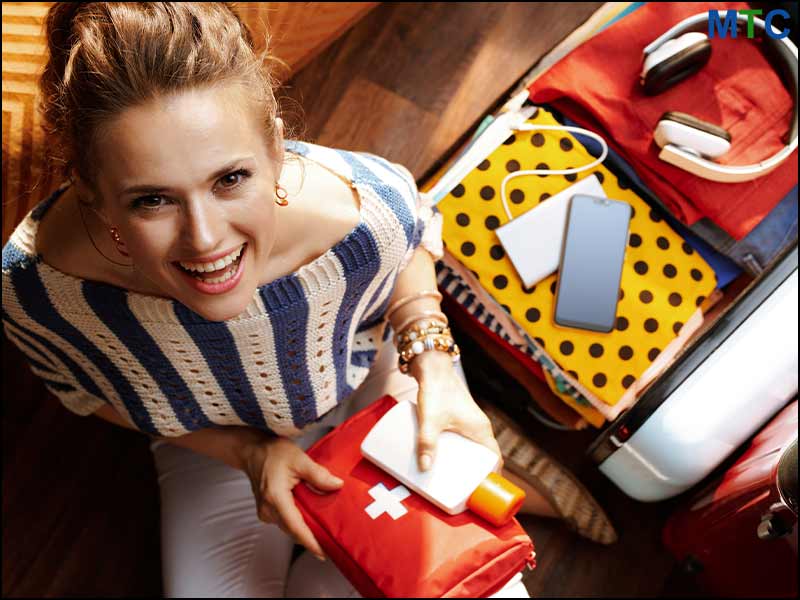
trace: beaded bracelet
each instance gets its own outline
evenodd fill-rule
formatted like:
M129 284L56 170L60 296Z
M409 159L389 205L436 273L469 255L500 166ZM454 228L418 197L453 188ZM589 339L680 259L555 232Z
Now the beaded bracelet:
M444 351L450 354L454 363L460 359L460 350L452 337L440 335L430 335L421 340L416 340L401 352L398 359L398 367L401 373L407 374L409 370L411 361L417 356L426 351L433 350Z
M438 334L451 335L449 327L444 323L437 321L427 321L423 320L411 325L395 336L395 344L398 348L430 334Z
M402 333L410 324L427 319L435 318L441 321L446 325L449 323L448 319L444 313L440 311L425 310L410 316L404 321L396 329L397 332Z

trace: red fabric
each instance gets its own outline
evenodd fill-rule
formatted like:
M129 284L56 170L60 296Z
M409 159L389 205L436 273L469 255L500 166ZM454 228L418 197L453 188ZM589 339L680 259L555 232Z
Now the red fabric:
M384 396L346 421L307 450L310 457L330 470L345 482L341 489L330 494L315 494L304 482L294 488L295 500L309 526L325 552L363 597L483 597L496 592L527 564L533 552L533 542L515 519L503 527L496 528L467 512L452 517L413 492L402 502L408 512L397 520L384 513L374 520L364 510L373 500L368 491L380 482L390 491L401 484L361 456L360 444L373 426L397 401L390 396Z
M682 222L691 225L705 215L736 239L744 238L797 183L797 152L771 173L749 182L729 184L704 180L658 159L659 148L652 139L659 117L668 110L684 112L723 127L732 135L731 150L717 162L728 164L751 164L770 157L784 146L781 138L788 133L792 111L791 96L755 41L740 35L737 39L715 37L712 41L712 57L700 71L660 95L645 96L639 83L644 47L685 17L713 9L748 8L746 3L669 3L646 4L578 47L530 85L530 98L535 103L548 103L572 119L599 133L628 160L643 180Z

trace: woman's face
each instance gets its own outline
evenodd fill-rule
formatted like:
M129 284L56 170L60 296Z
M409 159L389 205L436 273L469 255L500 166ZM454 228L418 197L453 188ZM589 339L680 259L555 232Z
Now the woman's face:
M221 321L240 315L252 300L272 251L276 230L275 181L279 181L283 156L283 127L277 119L277 144L270 149L254 114L236 86L186 92L127 110L104 128L98 141L100 209L109 226L116 226L140 278L163 296L174 298L208 320Z

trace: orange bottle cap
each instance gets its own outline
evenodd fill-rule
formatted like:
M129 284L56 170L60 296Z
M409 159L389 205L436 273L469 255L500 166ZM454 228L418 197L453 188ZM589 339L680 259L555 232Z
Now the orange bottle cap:
M511 482L495 472L491 472L472 493L467 502L468 508L497 527L504 525L514 516L521 506L525 498L524 491Z

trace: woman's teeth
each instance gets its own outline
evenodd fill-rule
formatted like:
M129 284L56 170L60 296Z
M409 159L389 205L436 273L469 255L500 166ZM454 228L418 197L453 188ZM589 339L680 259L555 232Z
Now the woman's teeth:
M218 271L233 263L240 255L244 247L244 244L230 254L213 262L205 263L195 263L180 261L178 262L185 270L199 272L213 272Z

